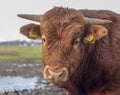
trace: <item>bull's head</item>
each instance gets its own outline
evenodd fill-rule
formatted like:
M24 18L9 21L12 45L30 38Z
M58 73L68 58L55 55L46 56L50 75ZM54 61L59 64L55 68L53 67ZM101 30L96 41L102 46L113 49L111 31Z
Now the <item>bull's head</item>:
M42 49L42 62L44 73L44 78L51 81L56 84L60 86L60 85L63 86L68 82L70 78L74 73L80 63L82 62L84 54L85 54L85 44L94 44L96 40L98 40L107 34L107 29L103 26L98 24L102 24L111 23L111 21L109 20L105 20L89 18L85 17L78 11L73 9L61 8L56 7L42 15L29 15L21 14L17 16L28 19L42 23L40 24L42 25L30 24L26 25L22 27L21 26L20 32L29 38L35 39L39 38L42 39L42 44L43 42Z

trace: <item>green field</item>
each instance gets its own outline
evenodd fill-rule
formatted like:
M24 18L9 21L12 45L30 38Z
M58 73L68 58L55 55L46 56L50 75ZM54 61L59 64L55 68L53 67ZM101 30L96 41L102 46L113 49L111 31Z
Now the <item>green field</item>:
M41 46L0 46L0 61L35 61L40 62L41 54Z

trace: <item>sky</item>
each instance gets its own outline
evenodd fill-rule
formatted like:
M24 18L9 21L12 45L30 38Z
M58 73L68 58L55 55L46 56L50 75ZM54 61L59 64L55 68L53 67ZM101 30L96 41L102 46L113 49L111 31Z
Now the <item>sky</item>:
M19 40L24 40L28 39L19 33L19 28L23 25L30 23L34 23L34 22L17 17L17 14L26 14L24 13L31 14L43 14L47 11L55 6L62 7L60 6L67 7L77 9L94 9L98 10L102 9L109 10L116 12L120 14L120 0L88 0L0 0L0 41L4 41Z

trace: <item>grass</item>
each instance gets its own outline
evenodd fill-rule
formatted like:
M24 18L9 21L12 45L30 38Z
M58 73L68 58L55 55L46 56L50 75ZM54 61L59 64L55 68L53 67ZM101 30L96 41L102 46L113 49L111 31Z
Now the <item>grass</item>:
M0 61L35 61L40 62L41 54L41 46L0 46Z

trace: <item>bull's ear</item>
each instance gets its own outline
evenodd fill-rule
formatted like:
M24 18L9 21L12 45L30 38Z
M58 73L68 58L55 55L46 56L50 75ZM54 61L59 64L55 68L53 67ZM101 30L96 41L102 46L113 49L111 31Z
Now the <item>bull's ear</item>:
M32 24L28 24L23 26L20 28L20 33L21 33L27 37L31 39L36 39L41 38L40 27L40 25Z
M86 29L86 36L84 38L84 42L93 43L95 43L95 41L100 39L106 35L107 35L108 31L107 30L104 26L100 25L89 25Z

